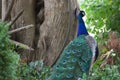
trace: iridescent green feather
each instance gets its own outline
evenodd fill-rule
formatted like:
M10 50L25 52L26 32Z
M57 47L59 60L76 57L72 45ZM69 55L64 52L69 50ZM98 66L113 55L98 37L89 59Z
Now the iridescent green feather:
M77 80L78 78L82 78L82 76L85 72L87 74L89 71L90 66L92 58L92 52L90 48L87 43L86 38L85 40L85 35L81 35L75 39L65 48L57 62L54 66L51 72L51 74L49 78L47 79L50 80Z

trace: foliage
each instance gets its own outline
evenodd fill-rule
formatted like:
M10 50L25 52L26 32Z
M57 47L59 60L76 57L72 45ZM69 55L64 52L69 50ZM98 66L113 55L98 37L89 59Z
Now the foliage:
M119 3L120 5L120 0L84 0L83 4L81 4L81 8L84 9L85 9L87 15L85 16L87 17L86 21L89 27L88 26L89 31L93 33L98 39L98 34L101 33L99 34L103 33L105 34L109 31L108 30L116 31L120 32L119 26L120 24L120 15L119 17L120 13L120 7Z
M9 36L8 32L9 26L9 24L4 23L0 21L0 80L46 80L47 76L49 75L50 69L48 66L43 66L43 62L41 61L37 61L29 63L31 64L23 63L19 63L19 59L20 61L18 54L14 51L14 47L9 41L10 36Z
M89 32L90 32L94 34L98 42L98 44L106 46L109 46L107 45L108 35L109 31L116 31L120 33L119 24L120 26L120 0L84 0L82 4L80 1L81 8L85 10L86 14L86 24L87 22ZM91 72L89 77L87 79L85 74L83 80L119 80L120 76L120 67L119 63L120 59L117 55L117 58L115 58L116 62L114 65L110 65L108 64L101 68L100 65L102 62L103 61L99 60L94 64L92 72ZM100 49L100 53L104 53L108 51L107 48L103 47L104 48Z
M103 67L100 67L100 65L102 62L100 58L93 66L92 71L89 76L85 75L83 75L83 80L119 80L120 78L120 64L118 64L120 60L119 56L118 58L117 56L116 64L114 65L110 65L108 64ZM114 58L116 58L115 56Z
M99 68L92 70L95 72L91 73L87 78L86 75L84 75L83 80L119 80L120 78L120 72L118 68L119 66L120 68L120 66L116 65L111 66L109 65L105 65L105 67L103 68L97 67Z
M50 72L50 67L46 66L44 66L42 61L34 61L36 62L32 62L28 64L24 63L20 64L18 68L17 74L18 76L18 80L46 80Z
M29 63L31 64L23 63L18 63L19 57L17 53L12 49L14 49L13 45L9 42L9 37L10 37L7 33L9 28L9 24L4 23L0 21L0 80L46 80L50 72L50 67L46 66L43 66L43 62L41 61L37 61ZM114 30L120 32L119 26L120 24L120 5L120 0L84 0L84 2L81 6L82 9L85 9L87 15L85 16L87 17L86 21L88 26L91 26L87 28L91 33L95 34L95 36L99 42L99 44L103 43L107 43L105 42L107 39L109 30ZM117 64L120 62L120 58L117 57L116 64L114 65L108 65L108 64L101 68L100 65L102 62L103 61L99 60L94 64L93 69L89 76L84 75L82 80L119 80L120 76L120 64ZM104 49L103 49L101 53L105 52L108 50ZM98 34L101 33L103 34Z
M9 24L4 23L0 21L0 80L16 80L16 69L18 64L18 60L19 56L18 55L13 49L14 49L13 46L9 41L9 36L7 32L8 32Z
M79 0L80 2L80 6L81 4L80 8L85 10L86 14L86 22L88 27L87 27L89 31L90 32L94 34L98 42L98 44L106 46L108 46L107 42L108 40L108 35L109 31L116 31L120 33L119 24L120 26L120 0ZM82 80L119 80L120 78L120 68L119 61L120 63L120 59L116 54L116 58L115 56L116 63L114 65L110 65L108 64L101 68L100 65L101 63L102 65L102 61L99 59L94 65L92 69L92 71L89 76L85 75L84 75ZM104 53L108 51L109 50L105 47L102 47L102 49L100 49L100 53Z

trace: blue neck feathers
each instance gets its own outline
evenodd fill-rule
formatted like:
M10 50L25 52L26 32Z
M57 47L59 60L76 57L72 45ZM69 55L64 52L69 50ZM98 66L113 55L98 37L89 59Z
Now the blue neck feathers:
M77 36L84 35L88 35L88 33L84 22L81 15L80 14L77 16L78 20L78 31Z

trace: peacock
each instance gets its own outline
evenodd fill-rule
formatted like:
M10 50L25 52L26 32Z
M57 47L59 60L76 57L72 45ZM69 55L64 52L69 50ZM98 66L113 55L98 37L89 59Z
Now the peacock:
M76 17L78 20L78 28L77 37L66 46L60 56L56 63L53 67L50 75L48 79L46 80L77 80L82 79L82 76L84 73L87 74L89 73L92 63L97 59L98 55L98 49L96 40L91 36L89 34L87 30L83 19L82 18L85 14L85 12L84 11L80 11L80 10L76 8L75 13Z

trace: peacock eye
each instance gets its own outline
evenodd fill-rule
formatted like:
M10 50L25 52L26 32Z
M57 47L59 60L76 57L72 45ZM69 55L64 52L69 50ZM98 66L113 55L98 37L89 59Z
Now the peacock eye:
M78 52L83 52L80 50L78 50Z
M79 63L80 67L82 64L80 61Z
M56 74L57 79L59 76L60 78L60 74Z
M59 65L58 66L57 64L56 69L59 69Z
M78 60L74 58L73 57L72 62L76 62Z
M70 58L72 56L68 55L67 54L66 58Z
M82 44L83 43L78 43L78 46L81 46Z
M65 77L70 78L74 77L73 76L72 74L69 74Z
M75 54L76 52L76 50L73 50L72 53Z
M62 64L66 64L67 62L68 61L64 60L63 59Z
M70 54L71 53L69 49L66 53L66 54Z
M74 69L74 66L71 66L67 68L71 69L70 70Z

